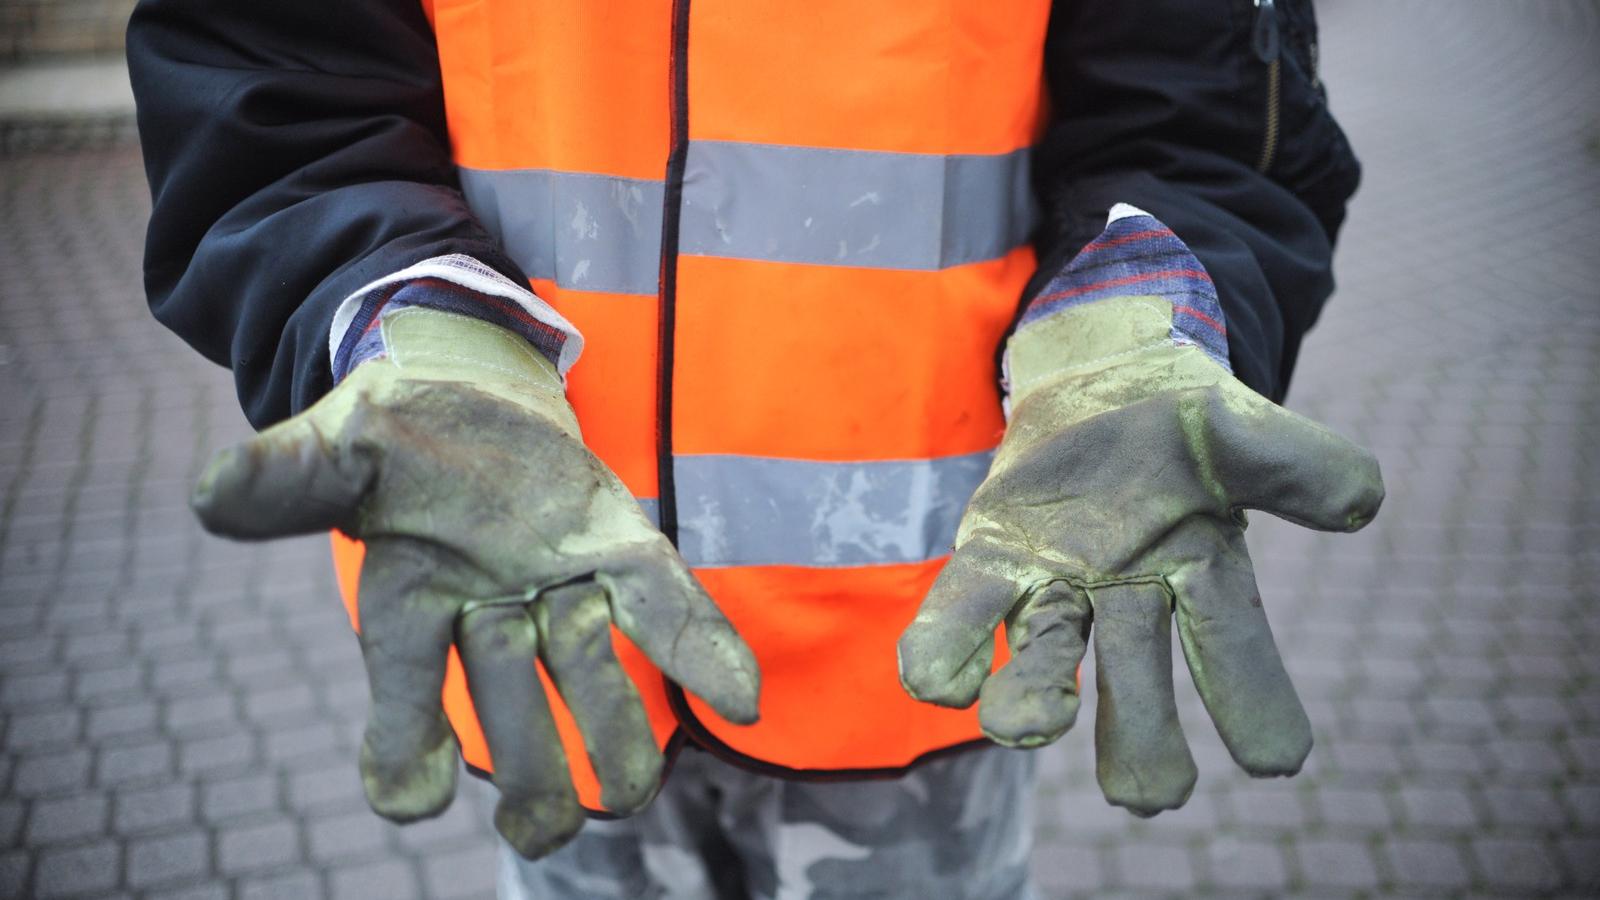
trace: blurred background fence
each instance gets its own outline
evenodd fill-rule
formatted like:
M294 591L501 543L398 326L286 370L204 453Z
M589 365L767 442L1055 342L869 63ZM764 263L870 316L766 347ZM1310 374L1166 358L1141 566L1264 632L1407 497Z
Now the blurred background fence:
M1046 750L1034 867L1044 896L1594 896L1600 893L1600 187L1600 5L1592 0L1324 0L1322 74L1368 173L1337 257L1341 289L1308 344L1289 404L1371 445L1381 458L1391 495L1377 524L1355 537L1315 536L1257 516L1250 539L1280 643L1315 724L1318 746L1299 779L1255 782L1235 771L1183 678L1182 712L1203 776L1187 808L1144 822L1105 806L1094 787L1088 727ZM482 798L470 791L440 820L396 829L365 811L353 761L366 700L361 664L333 592L324 540L238 547L203 536L183 505L189 483L210 451L246 435L227 377L150 321L140 290L141 229L149 208L116 53L123 0L0 0L0 589L0 897L478 897L490 895L495 862Z

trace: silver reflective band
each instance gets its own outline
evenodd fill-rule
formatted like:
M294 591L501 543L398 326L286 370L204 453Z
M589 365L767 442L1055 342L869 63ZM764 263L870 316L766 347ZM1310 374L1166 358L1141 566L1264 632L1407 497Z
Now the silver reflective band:
M913 270L936 270L1000 257L1026 241L1037 216L1029 179L1029 150L986 156L911 154L704 141L690 143L686 160L680 252L686 254L811 264Z
M951 156L838 150L724 142L692 142L688 151L679 248L683 254L782 262L930 271L1000 257L1026 241L1038 215L1029 183L1029 150L990 156ZM550 280L570 289L653 295L657 292L664 188L660 181L546 170L485 170L459 169L464 194L472 210L530 277Z
M664 194L662 182L547 170L480 170L461 167L459 171L464 195L473 212L530 278L553 280L561 287L580 290L653 295L657 292Z
M652 525L659 529L661 524L660 511L660 503L658 499L654 498L635 498L642 511Z
M784 565L830 567L919 562L948 555L965 505L988 471L992 452L929 459L858 462L826 462L727 455L691 455L675 457L679 550L692 567Z

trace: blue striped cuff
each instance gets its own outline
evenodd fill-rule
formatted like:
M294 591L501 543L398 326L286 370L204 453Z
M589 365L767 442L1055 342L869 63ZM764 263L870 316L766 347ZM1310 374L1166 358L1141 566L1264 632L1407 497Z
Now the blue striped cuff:
M1198 259L1180 238L1152 215L1123 203L1112 209L1104 232L1082 249L1046 286L1030 304L1018 324L1018 330L1065 308L1127 296L1160 296L1173 305L1172 338L1175 344L1196 346L1229 371L1226 324L1213 282Z
M421 307L470 316L519 334L555 364L559 365L568 335L561 330L536 318L517 305L504 298L480 292L440 278L422 277L384 285L362 298L333 358L333 373L336 383L362 362L384 356L387 352L380 324L383 315L407 307Z

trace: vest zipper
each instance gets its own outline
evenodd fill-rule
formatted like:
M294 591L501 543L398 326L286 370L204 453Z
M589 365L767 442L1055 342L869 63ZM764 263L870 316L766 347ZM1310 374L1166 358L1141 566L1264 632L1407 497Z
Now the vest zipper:
M679 540L676 502L672 428L677 272L683 184L688 144L688 37L690 0L673 0L672 11L671 44L669 58L670 149L665 177L662 239L660 263L657 395L657 444L659 529L676 546ZM752 762L712 734L689 707L683 687L667 678L663 679L669 706L679 725L669 741L669 749L691 742L733 764ZM668 753L669 768L676 753Z
M1280 131L1281 79L1280 35L1276 12L1275 0L1254 0L1257 12L1252 33L1252 45L1257 58L1267 65L1268 79L1263 143L1256 167L1257 172L1265 173L1271 168L1277 153Z
M673 391L677 273L682 193L688 143L688 115L687 50L690 0L674 0L672 11L672 29L670 55L670 149L665 178L662 241L660 263L658 352L657 443L659 528L675 546L679 542L673 459Z

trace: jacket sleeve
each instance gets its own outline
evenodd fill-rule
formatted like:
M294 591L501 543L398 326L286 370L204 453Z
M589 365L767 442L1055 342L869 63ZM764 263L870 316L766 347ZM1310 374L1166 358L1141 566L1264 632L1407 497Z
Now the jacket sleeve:
M1330 255L1346 206L1359 181L1359 167L1339 126L1330 115L1316 71L1316 27L1308 0L1147 0L1057 0L1047 37L1046 72L1053 103L1052 118L1036 155L1035 179L1047 217L1037 238L1041 266L1024 299L1034 298L1105 226L1108 210L1120 202L1149 212L1187 244L1213 280L1226 320L1228 350L1235 374L1254 390L1281 401L1302 339L1333 289Z
M367 285L427 260L459 254L474 258L519 286L528 281L471 215L458 189L448 152L436 49L428 23L417 0L318 2L296 0L142 0L131 18L127 44L145 163L153 200L145 260L146 291L155 316L210 359L232 367L244 411L261 428L312 403L330 387L329 333L336 310Z

